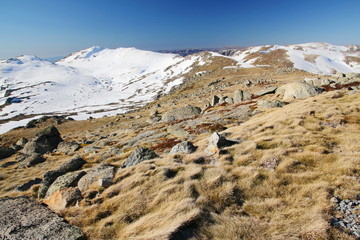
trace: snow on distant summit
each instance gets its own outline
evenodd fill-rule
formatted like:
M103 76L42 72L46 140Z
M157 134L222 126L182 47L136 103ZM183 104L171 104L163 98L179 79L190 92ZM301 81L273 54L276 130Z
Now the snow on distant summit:
M337 72L347 73L352 72L360 73L360 63L359 59L360 57L359 46L354 45L350 46L338 46L323 42L316 42L312 43L309 43L293 45L287 45L283 46L279 45L268 45L255 47L251 47L238 51L233 54L232 58L237 61L240 67L255 67L268 54L270 54L276 51L284 51L286 55L287 60L289 60L293 67L298 69L317 74L334 74ZM273 59L275 63L278 59ZM270 61L269 66L273 65Z
M165 54L139 50L134 48L127 48L109 49L98 47L94 47L74 53L55 63L32 56L24 56L0 61L0 107L1 105L0 120L4 122L20 115L29 116L37 116L54 114L63 115L72 115L76 119L85 119L89 117L100 117L107 114L117 114L142 105L150 101L160 92L166 93L174 86L180 84L183 79L182 75L190 71L193 64L199 61L197 56L184 58L174 54ZM8 97L14 97L21 99L21 103L4 105ZM6 131L11 127L17 126L13 123L0 125L0 133Z

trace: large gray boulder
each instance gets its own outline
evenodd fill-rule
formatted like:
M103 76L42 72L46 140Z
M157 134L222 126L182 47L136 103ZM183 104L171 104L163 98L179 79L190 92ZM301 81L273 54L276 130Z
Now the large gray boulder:
M89 170L86 174L86 175L81 178L78 183L78 187L81 192L85 192L87 190L92 186L99 187L106 187L110 185L114 176L115 172L115 167L110 165L106 163L97 166Z
M46 199L56 191L66 189L72 187L76 187L78 183L78 181L87 173L83 171L79 171L77 172L70 172L58 177L51 185L48 189L46 194L45 197Z
M31 155L34 154L43 154L48 152L52 152L53 150L57 148L58 144L63 141L58 130L53 126L50 126L37 133L35 138L31 139L30 141L26 143L22 151L25 154Z
M170 153L171 154L182 153L186 154L190 154L194 152L195 152L196 148L191 142L187 141L183 141L183 142L176 144L172 149Z
M134 166L144 161L152 159L158 157L156 153L151 150L147 148L141 147L139 147L132 152L125 162L122 167L127 167Z
M251 96L252 97L250 93L242 90L236 90L234 93L233 102L235 103L239 103L243 101L251 100Z
M289 83L282 86L277 89L276 94L282 96L284 101L285 100L289 100L297 98L306 98L314 96L319 94L321 91L317 88L316 87L304 82L292 82L294 83Z
M198 115L201 114L201 108L188 105L187 106L171 110L171 111L165 113L162 117L162 121L167 122L193 117Z
M67 223L59 216L40 204L26 197L18 197L14 198L6 198L0 199L0 239L15 240L21 239L24 240L37 239L60 240L81 240L86 238L80 229Z

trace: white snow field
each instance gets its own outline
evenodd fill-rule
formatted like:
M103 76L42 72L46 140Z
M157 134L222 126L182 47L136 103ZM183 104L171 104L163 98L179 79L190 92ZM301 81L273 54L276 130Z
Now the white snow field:
M173 54L152 52L129 48L108 49L99 47L93 47L74 53L54 63L32 56L27 55L0 61L0 124L0 134L18 126L25 125L29 120L46 115L71 115L75 119L79 120L107 115L114 115L145 104L150 101L159 93L168 93L172 87L182 83L185 75L196 65L203 65L210 62L212 58L205 54L196 54L183 57ZM231 66L227 68L240 67L255 67L256 58L246 58L249 54L259 52L264 54L279 49L284 49L296 68L316 74L332 74L336 72L355 72L360 73L360 63L352 61L351 57L360 57L360 46L337 46L326 43L308 43L304 44L282 46L272 45L252 47L237 51L233 56L225 56L212 52L209 56L230 58L238 62L238 66ZM20 103L4 104L11 98L22 101ZM20 116L25 119L17 121L11 119Z

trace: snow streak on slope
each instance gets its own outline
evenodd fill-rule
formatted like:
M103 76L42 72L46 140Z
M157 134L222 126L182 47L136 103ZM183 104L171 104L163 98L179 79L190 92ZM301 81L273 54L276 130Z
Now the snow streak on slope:
M307 44L289 45L284 46L276 45L271 45L252 47L242 50L236 52L231 58L237 61L240 67L253 67L258 66L254 63L262 56L251 57L251 54L258 53L263 54L267 54L276 50L285 50L289 60L293 63L294 68L317 74L333 74L337 72L347 73L352 72L360 73L360 65L359 61L353 61L352 58L360 58L359 46L338 46L327 43L305 43Z
M13 118L22 114L29 116L53 114L74 114L74 119L85 119L89 117L100 117L107 114L121 113L150 101L158 92L168 92L172 86L182 83L182 75L191 70L191 66L200 60L196 56L184 58L173 54L164 54L138 50L133 48L106 49L98 47L93 47L73 54L66 58L54 63L32 56L22 56L12 59L0 61L0 106L4 104L9 97L15 97L22 100L22 102L3 106L0 113L0 121ZM8 127L2 123L0 127L0 132L8 131ZM7 125L14 127L13 123ZM9 96L4 95L10 92Z

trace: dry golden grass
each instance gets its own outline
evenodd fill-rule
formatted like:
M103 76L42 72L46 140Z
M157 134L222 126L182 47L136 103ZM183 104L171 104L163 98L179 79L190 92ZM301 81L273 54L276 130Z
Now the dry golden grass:
M354 239L330 225L333 209L330 200L332 196L354 199L360 193L360 185L355 176L360 173L360 153L359 149L360 121L360 94L347 95L345 91L340 98L332 98L337 92L331 92L303 100L295 100L283 108L263 110L240 125L233 123L224 126L228 138L244 141L226 149L221 155L210 156L204 153L210 132L194 132L190 139L198 148L195 153L188 155L170 155L166 153L175 140L168 145L170 137L160 137L147 140L140 138L132 145L125 145L147 131L165 133L169 126L165 123L150 125L144 122L155 104L160 103L158 110L162 113L173 107L170 100L180 97L176 107L188 104L189 98L180 99L182 95L188 95L224 75L224 82L242 81L251 77L274 79L278 83L302 79L310 74L296 72L284 75L274 75L274 70L256 68L240 70L223 69L219 68L210 75L202 77L193 82L191 86L154 102L137 112L125 114L129 116L141 115L141 119L128 119L119 116L79 122L68 122L57 126L66 140L86 141L86 130L94 133L96 142L103 135L110 139L110 143L104 143L98 153L86 153L80 150L80 154L87 162L85 169L105 160L119 168L136 146L157 147L159 158L144 162L134 167L117 170L113 185L106 189L92 189L96 194L81 201L78 205L59 212L70 223L80 226L90 239L278 239ZM33 187L25 193L11 192L14 187L55 168L70 156L50 154L45 162L34 167L22 169L15 165L0 169L0 196L36 195L38 186ZM217 91L191 97L194 104L202 104L214 94L230 95L242 85L233 85ZM22 136L32 137L38 129L17 130L1 136L7 144L12 143ZM121 146L122 155L103 159L102 154L114 146ZM256 86L248 90L253 92L265 86ZM185 123L183 129L196 130L195 126L188 127ZM226 108L221 106L211 110L220 111ZM14 161L14 156L1 162ZM265 100L274 96L264 96ZM118 135L110 137L114 132Z

